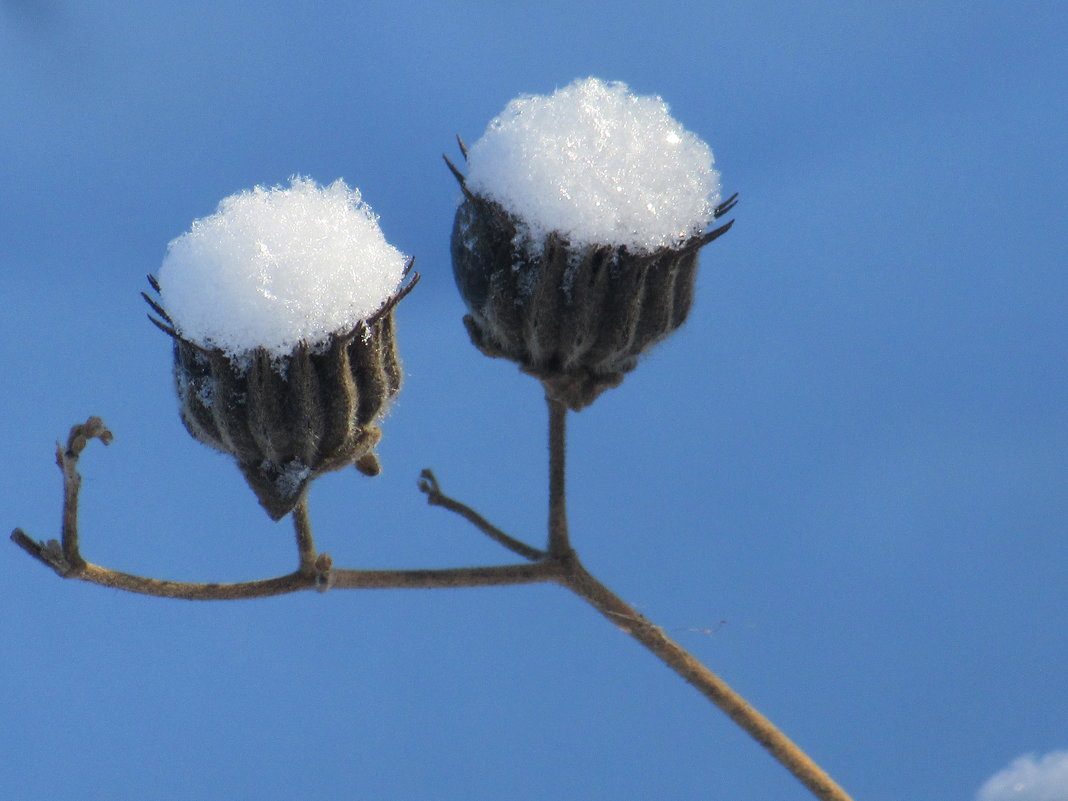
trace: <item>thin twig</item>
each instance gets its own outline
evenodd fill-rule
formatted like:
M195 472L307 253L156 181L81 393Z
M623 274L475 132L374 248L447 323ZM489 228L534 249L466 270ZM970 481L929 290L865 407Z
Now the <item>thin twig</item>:
M68 570L77 571L84 563L79 550L77 518L81 478L77 470L77 464L82 452L90 441L95 438L107 445L112 441L113 435L106 427L101 418L91 415L84 424L76 425L70 429L66 449L57 443L56 454L56 462L64 476L64 493L62 535L62 551Z
M497 566L442 569L405 570L364 570L330 569L310 575L299 571L269 579L234 583L203 583L162 580L135 575L87 563L75 572L59 573L66 578L73 578L107 587L150 596L199 601L244 600L281 595L310 590L324 590L328 584L334 589L446 589L524 584L559 580L560 569L551 561ZM19 529L11 536L15 542L49 566L54 566L48 561L33 553L33 549L43 547L29 538Z
M549 560L540 562L503 565L439 569L405 570L335 570L335 589L412 589L463 588L525 584L554 581L559 581L561 574L561 566Z
M550 556L504 533L467 506L444 495L431 471L424 470L419 486L430 502L461 515L497 542L532 561L526 564L425 570L360 570L334 569L328 554L316 555L305 501L299 504L294 517L301 568L290 574L264 580L224 584L179 582L142 577L87 563L81 556L78 539L78 501L81 479L76 463L89 440L97 438L107 444L113 437L98 417L72 427L66 448L57 447L57 463L64 475L62 541L37 542L17 528L10 537L18 546L60 575L140 594L194 600L225 600L257 598L314 589L447 588L506 585L553 581L581 596L618 627L632 636L733 719L822 801L851 801L850 797L823 770L771 722L671 638L608 589L583 567L567 541L564 483L565 410L550 401Z
M821 801L852 801L849 795L795 743L724 681L637 611L627 604L587 571L568 543L565 496L565 458L566 438L565 421L566 407L549 399L550 484L549 561L559 564L561 568L557 582L588 602L616 626L634 638L718 707L763 747ZM450 499L451 505L439 504L462 514L470 520L472 516L483 519L468 507ZM440 495L440 489L434 482L434 492Z
M547 553L510 536L492 524L468 506L442 493L438 482L431 469L425 469L421 472L418 484L420 491L427 495L428 504L445 508L461 516L470 522L487 536L518 555L531 561L539 561L547 558Z
M555 581L590 603L616 626L630 635L709 699L759 743L821 801L852 801L851 797L824 771L780 730L721 679L636 610L629 606L586 570L572 550L564 556L541 564L556 564L560 567ZM455 511L454 505L438 504ZM470 511L465 505L452 503Z

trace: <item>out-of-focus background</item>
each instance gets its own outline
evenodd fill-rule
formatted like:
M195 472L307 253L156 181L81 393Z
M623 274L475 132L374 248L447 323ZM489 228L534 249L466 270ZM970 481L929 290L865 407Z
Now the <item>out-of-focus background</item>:
M513 95L546 92L591 74L665 97L677 119L712 145L727 192L741 192L734 230L704 251L692 319L618 387L571 421L570 504L576 545L591 570L725 678L823 764L858 800L973 799L981 784L1020 755L1068 748L1068 359L1065 7L1060 3L392 3L66 2L3 0L0 4L0 423L2 524L45 539L58 534L60 481L51 449L72 423L98 413L116 434L109 449L92 443L83 460L82 540L88 560L157 578L228 581L279 575L295 564L290 524L271 524L229 460L194 442L181 427L171 386L169 341L148 323L139 294L172 240L229 193L302 175L359 186L392 243L415 257L424 280L397 310L407 384L385 425L378 479L348 471L321 479L310 495L319 546L346 567L414 567L501 563L510 557L449 512L427 507L415 484L421 467L434 467L444 487L517 536L540 542L546 519L545 415L539 386L508 363L484 359L466 341L447 246L458 190L441 159L459 135L473 141ZM9 543L0 546L0 796L28 801L132 798L583 799L808 799L807 791L697 693L584 604L557 587L305 594L250 602L200 604L141 597L59 579Z

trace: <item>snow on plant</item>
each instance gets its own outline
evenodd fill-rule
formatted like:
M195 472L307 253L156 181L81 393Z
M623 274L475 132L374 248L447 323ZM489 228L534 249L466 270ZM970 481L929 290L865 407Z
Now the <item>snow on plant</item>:
M244 477L269 515L276 521L301 505L310 482L321 474L353 464L370 476L381 470L373 449L382 435L376 422L400 387L402 375L394 341L392 307L407 290L397 290L409 267L404 256L386 241L370 208L341 179L323 188L308 178L294 177L289 187L257 188L224 198L214 215L194 221L190 231L171 242L154 287L161 293L159 303L146 297L163 320L154 322L174 339L175 379L182 421L193 438L234 457Z
M512 100L468 151L467 189L494 202L523 222L525 239L536 243L555 231L575 247L606 244L645 253L676 245L703 231L713 218L721 186L710 147L671 116L667 104L658 96L635 96L624 83L589 78L577 81L547 96L525 95Z
M219 349L233 356L261 347L280 357L286 355L300 342L320 345L332 333L350 330L373 314L399 289L408 259L384 239L375 214L362 200L358 190L349 188L341 179L323 188L306 177L293 177L289 187L255 188L223 199L214 214L194 221L189 231L171 242L158 275L162 301L180 337L203 347Z

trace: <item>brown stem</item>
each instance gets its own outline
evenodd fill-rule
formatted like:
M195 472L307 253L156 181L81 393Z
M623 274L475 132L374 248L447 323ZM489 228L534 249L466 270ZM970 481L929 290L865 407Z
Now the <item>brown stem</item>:
M316 570L317 556L308 510L307 496L305 494L294 508L292 514L299 557L298 572L304 574L312 573Z
M78 499L81 480L76 464L89 439L100 438L106 445L113 437L98 417L72 428L66 448L57 447L57 463L64 474L64 505L61 541L38 542L16 528L10 539L59 575L141 594L195 600L249 599L314 589L446 588L505 585L553 581L580 595L617 626L631 635L733 719L822 801L852 801L828 775L773 724L694 657L598 581L581 564L568 543L564 487L565 407L550 400L550 481L549 556L505 534L467 506L442 494L432 473L424 471L420 485L430 503L460 514L497 542L533 561L517 565L419 570L358 570L334 569L328 554L316 555L305 500L293 512L301 567L291 574L265 580L225 584L178 582L142 577L87 563L80 554L77 523Z
M72 426L65 449L57 443L56 454L56 462L64 476L64 493L62 535L62 551L68 569L77 570L85 564L79 552L79 539L77 523L79 493L82 479L77 471L77 464L81 453L91 439L97 438L107 446L112 441L113 435L106 427L100 417L92 416L87 419L86 423Z
M531 546L510 536L492 524L471 508L443 494L434 473L429 469L425 469L421 472L418 484L420 491L427 495L428 504L442 507L463 517L492 539L513 552L531 561L539 561L547 556L546 552Z
M661 628L652 624L613 593L586 570L570 546L565 502L566 406L546 396L549 409L550 483L549 557L561 560L567 566L560 583L586 600L614 624L631 635L703 694L748 733L822 801L850 801L849 796L813 761L769 720L750 705L721 679L665 634Z
M17 528L11 537L13 541L40 561L52 568L61 576L139 594L179 599L207 601L253 599L316 589L323 590L330 586L337 589L426 589L494 586L559 581L561 570L558 564L547 561L500 566L413 570L363 570L333 569L328 565L311 573L299 571L269 579L235 583L204 583L169 581L135 575L84 562L76 569L70 569L59 550L33 540Z
M57 446L57 463L64 476L64 502L61 541L37 542L20 529L15 529L10 538L25 551L61 576L146 595L193 600L232 600L258 598L314 589L448 588L490 586L555 581L560 578L561 567L558 563L544 559L545 554L508 536L469 509L440 494L435 478L427 470L424 479L434 491L428 491L430 502L456 511L482 527L504 545L530 559L531 563L482 567L411 570L365 570L335 569L328 554L316 554L306 497L294 508L293 517L300 560L298 569L290 574L256 581L232 583L205 583L162 580L122 572L87 562L80 553L78 534L78 505L81 477L77 469L78 459L90 439L99 438L106 444L113 438L99 418L92 417L85 423L72 427L66 448Z
M549 415L549 497L548 550L551 558L562 559L571 554L572 550L569 536L566 503L565 471L566 463L566 421L567 407L559 401L552 399L547 393L546 398Z
M564 487L565 407L549 399L550 421L550 560L559 564L561 569L557 582L577 594L597 609L611 622L637 640L724 712L761 745L821 801L851 801L850 796L821 768L780 730L727 684L656 626L622 600L586 570L568 543ZM442 494L435 483L435 494L449 503L438 503L470 519L477 514L465 505Z
M816 763L777 727L720 678L638 612L623 601L589 573L575 557L560 583L586 600L615 625L633 637L718 707L772 755L821 801L851 801L851 797Z

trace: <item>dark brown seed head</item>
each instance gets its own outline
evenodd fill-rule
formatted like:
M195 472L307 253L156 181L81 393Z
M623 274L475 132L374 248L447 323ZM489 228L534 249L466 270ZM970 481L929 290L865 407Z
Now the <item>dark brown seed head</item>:
M452 233L451 252L456 282L470 313L463 318L472 342L486 355L513 360L525 371L541 380L549 396L577 412L591 403L606 389L619 385L626 373L634 369L641 354L684 323L692 303L699 249L730 229L730 223L671 248L662 248L652 253L633 253L622 247L603 245L575 249L557 233L532 246L520 234L521 224L497 203L470 193L464 185L465 197L457 212ZM733 206L733 197L717 209L717 217Z
M334 334L318 346L299 345L282 359L260 348L234 358L217 349L208 349L180 338L159 303L149 301L167 324L154 321L174 339L174 372L182 422L193 437L215 449L234 456L243 475L272 519L278 520L292 510L304 496L310 482L321 474L354 464L365 474L376 475L379 469L374 449L382 434L376 423L400 387L402 375L394 335L393 305L414 285L414 280L376 315L347 332Z

